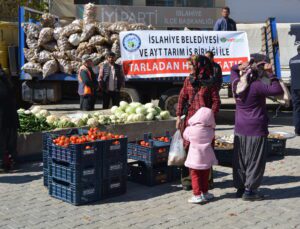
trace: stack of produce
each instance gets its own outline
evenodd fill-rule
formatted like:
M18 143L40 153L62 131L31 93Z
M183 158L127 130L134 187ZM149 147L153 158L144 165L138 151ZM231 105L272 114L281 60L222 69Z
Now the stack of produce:
M84 54L89 54L93 60L94 64L97 65L104 61L106 52L113 51L119 59L120 55L120 47L119 34L121 31L136 30L142 30L153 29L143 24L130 24L127 22L117 22L113 23L99 22L95 21L96 15L96 9L94 4L87 4L85 8L83 20L74 20L71 24L61 27L54 16L48 13L43 15L39 24L29 23L22 24L26 37L26 43L28 48L23 49L25 57L28 62L23 67L24 71L32 75L38 75L42 73L44 78L52 74L59 72L69 74L76 73L81 63L81 59Z
M48 148L44 153L48 158L47 168L44 172L45 185L49 187L49 194L54 197L72 204L77 205L89 203L110 197L121 195L126 192L127 158L127 138L123 135L115 135L110 133L102 132L96 128L90 128L89 130L79 129L75 129L68 133L65 131L58 131L50 133L45 133L45 139L44 144L49 145L42 148Z

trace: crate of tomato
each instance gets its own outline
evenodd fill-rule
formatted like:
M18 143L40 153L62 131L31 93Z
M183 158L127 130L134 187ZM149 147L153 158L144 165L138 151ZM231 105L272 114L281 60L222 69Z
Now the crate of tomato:
M131 159L144 162L147 166L152 166L163 163L167 162L168 158L169 151L170 145L170 140L166 138L166 140L164 137L164 141L157 140L155 139L148 133L149 134L144 134L144 139L142 140L137 140L134 142L128 143L128 158Z

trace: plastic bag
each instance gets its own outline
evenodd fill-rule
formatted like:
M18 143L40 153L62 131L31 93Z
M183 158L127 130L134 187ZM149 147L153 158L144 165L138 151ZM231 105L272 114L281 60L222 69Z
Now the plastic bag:
M180 130L177 130L172 139L172 140L169 153L168 161L168 165L171 166L180 166L184 165L185 160L187 155L186 154L183 143L183 139L181 135Z
M22 70L23 70L27 73L31 74L35 75L33 74L38 74L42 72L42 68L40 64L38 63L28 62L24 64L22 68Z
M39 59L38 57L38 62L42 64L47 62L48 61L53 59L53 57L51 53L48 51L45 50L41 51L38 55Z
M49 42L45 44L42 45L42 49L43 48L48 51L51 52L57 51L58 50L58 46L56 42L57 41L52 41L50 42Z
M81 35L77 33L76 34L72 34L69 38L68 40L70 44L72 44L74 46L78 46L80 42L80 39Z
M88 24L84 26L83 31L80 38L80 42L86 41L90 39L96 32L96 28L95 24Z
M41 18L40 21L43 27L47 27L54 28L56 21L55 16L49 13L44 13Z
M36 49L30 49L24 48L23 51L24 49L24 53L25 59L29 62L35 62L37 61L39 57L38 54L38 50Z
M89 3L84 6L83 18L84 24L88 24L92 23L96 21L97 8L95 4Z
M58 65L56 60L51 60L47 61L44 65L42 70L43 74L43 78L49 77L48 76L53 74L57 72L58 72Z
M80 33L82 30L82 29L79 25L72 23L64 27L62 35L63 36L69 37L71 35L76 33Z
M58 40L60 38L63 33L64 29L61 27L57 27L54 29L53 36L55 40Z
M54 39L53 34L54 30L51 28L43 28L40 33L38 41L38 45L40 46L49 42Z

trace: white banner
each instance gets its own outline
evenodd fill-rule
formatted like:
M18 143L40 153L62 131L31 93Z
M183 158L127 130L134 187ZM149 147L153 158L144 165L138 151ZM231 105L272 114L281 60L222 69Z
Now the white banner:
M215 53L215 61L221 65L223 71L223 75L229 74L232 66L239 63L249 60L249 49L247 36L245 32L230 32L208 31L166 31L149 30L145 31L128 31L120 33L121 53L125 75L129 78L144 78L163 77L186 76L189 74L187 59L193 54L199 54L203 55L209 50Z

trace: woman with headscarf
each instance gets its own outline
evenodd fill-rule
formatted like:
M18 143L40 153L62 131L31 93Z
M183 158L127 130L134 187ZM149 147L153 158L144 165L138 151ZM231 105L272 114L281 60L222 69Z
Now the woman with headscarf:
M176 128L181 130L182 134L183 133L188 124L188 120L202 107L206 107L211 109L215 115L219 110L220 103L220 99L217 85L214 84L213 73L213 67L210 61L207 57L200 55L192 55L189 60L190 68L190 75L185 79L183 87L181 90L178 101L177 113L177 117ZM184 167L182 169L182 177L181 181L184 190L191 190L191 180L189 176L189 172L188 168ZM188 151L190 142L184 140L184 146L187 153Z
M236 197L249 201L261 200L263 197L256 192L261 183L265 169L267 154L266 147L268 132L268 120L266 102L267 96L273 96L282 95L283 91L278 80L272 72L272 66L265 62L254 63L254 59L249 62L233 66L231 72L231 80L233 93L236 101L235 126L234 151L233 160L233 175L234 185L237 190ZM265 79L270 82L267 84Z

